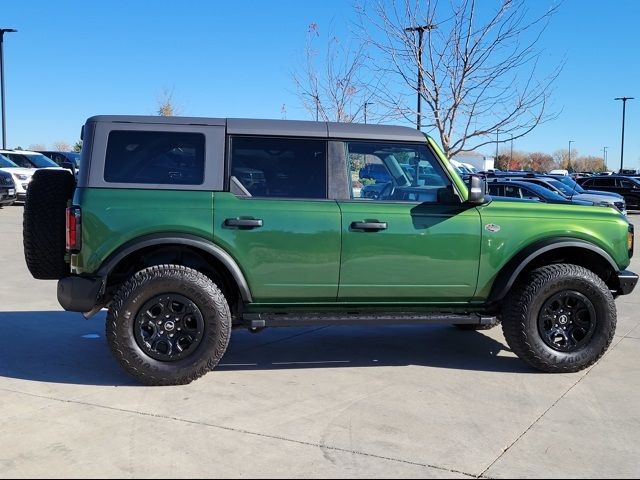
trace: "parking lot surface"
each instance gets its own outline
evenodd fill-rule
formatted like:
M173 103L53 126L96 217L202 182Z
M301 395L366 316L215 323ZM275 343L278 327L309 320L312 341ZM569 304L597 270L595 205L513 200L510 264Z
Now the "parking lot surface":
M331 327L271 329L257 335L241 330L235 331L220 368L187 387L143 388L125 374L110 355L104 336L104 312L87 322L81 315L62 311L56 300L56 281L34 281L27 271L22 252L22 206L0 208L0 330L2 334L0 358L0 477L152 477L304 477L309 478L348 477L508 478L517 477L640 477L640 292L618 299L618 332L608 353L592 368L575 374L544 374L531 369L510 352L499 328L484 332L462 332L450 326ZM630 270L640 272L640 260L635 257Z

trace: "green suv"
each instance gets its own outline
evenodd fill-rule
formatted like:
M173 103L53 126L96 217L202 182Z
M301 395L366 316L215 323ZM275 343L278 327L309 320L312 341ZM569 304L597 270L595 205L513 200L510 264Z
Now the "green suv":
M83 127L82 167L77 181L66 171L46 170L35 173L25 205L24 236L26 262L34 278L58 279L58 301L66 310L83 312L87 318L107 307L107 338L114 355L125 369L147 385L187 384L215 367L225 352L233 326L258 330L274 326L350 324L451 323L465 329L486 329L501 323L508 344L517 355L535 368L549 372L572 372L588 367L601 357L613 339L616 323L615 296L632 292L639 277L627 270L633 250L633 227L616 209L606 207L544 204L527 200L497 201L486 195L484 179L473 177L465 184L432 138L406 127L294 121L124 116L91 117ZM365 168L384 169L388 175L375 199L360 197L359 171ZM425 170L439 180L428 182L413 173Z

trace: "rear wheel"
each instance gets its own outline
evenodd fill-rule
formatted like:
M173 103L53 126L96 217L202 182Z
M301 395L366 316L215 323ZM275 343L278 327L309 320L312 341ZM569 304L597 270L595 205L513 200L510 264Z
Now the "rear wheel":
M35 172L29 185L28 194L25 200L23 218L23 242L26 264L33 277L37 279L50 280L59 279L69 275L70 271L69 265L65 260L66 249L65 230L66 226L65 213L67 203L73 195L75 187L75 179L67 170L47 169L40 169Z
M177 385L189 383L211 370L217 365L227 348L231 330L231 316L227 302L221 291L208 277L197 271L186 267L174 265L161 265L147 268L137 273L119 289L110 307L107 318L107 338L113 353L123 368L143 383L149 385Z
M517 286L506 301L502 324L505 337L512 350L522 359L537 369L549 372L576 372L593 364L605 353L613 338L616 326L616 310L613 296L602 279L592 272L582 267L568 264L559 264L544 267L533 271L528 278Z

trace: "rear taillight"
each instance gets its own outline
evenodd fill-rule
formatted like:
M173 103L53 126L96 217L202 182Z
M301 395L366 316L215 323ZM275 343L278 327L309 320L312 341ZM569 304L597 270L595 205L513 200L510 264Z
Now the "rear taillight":
M631 224L629 224L627 242L629 257L630 259L633 255L634 251L634 226Z
M81 247L81 208L76 206L71 206L66 209L66 248L67 252L74 253L79 251Z

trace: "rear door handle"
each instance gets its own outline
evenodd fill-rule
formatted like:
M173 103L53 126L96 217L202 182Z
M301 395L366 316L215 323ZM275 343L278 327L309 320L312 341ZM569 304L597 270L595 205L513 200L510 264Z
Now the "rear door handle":
M242 229L252 229L259 228L263 226L263 219L252 219L232 218L228 218L224 221L224 225L228 227L232 227Z
M351 223L351 229L354 230L372 231L376 231L387 230L388 226L387 222L364 222L356 221Z

